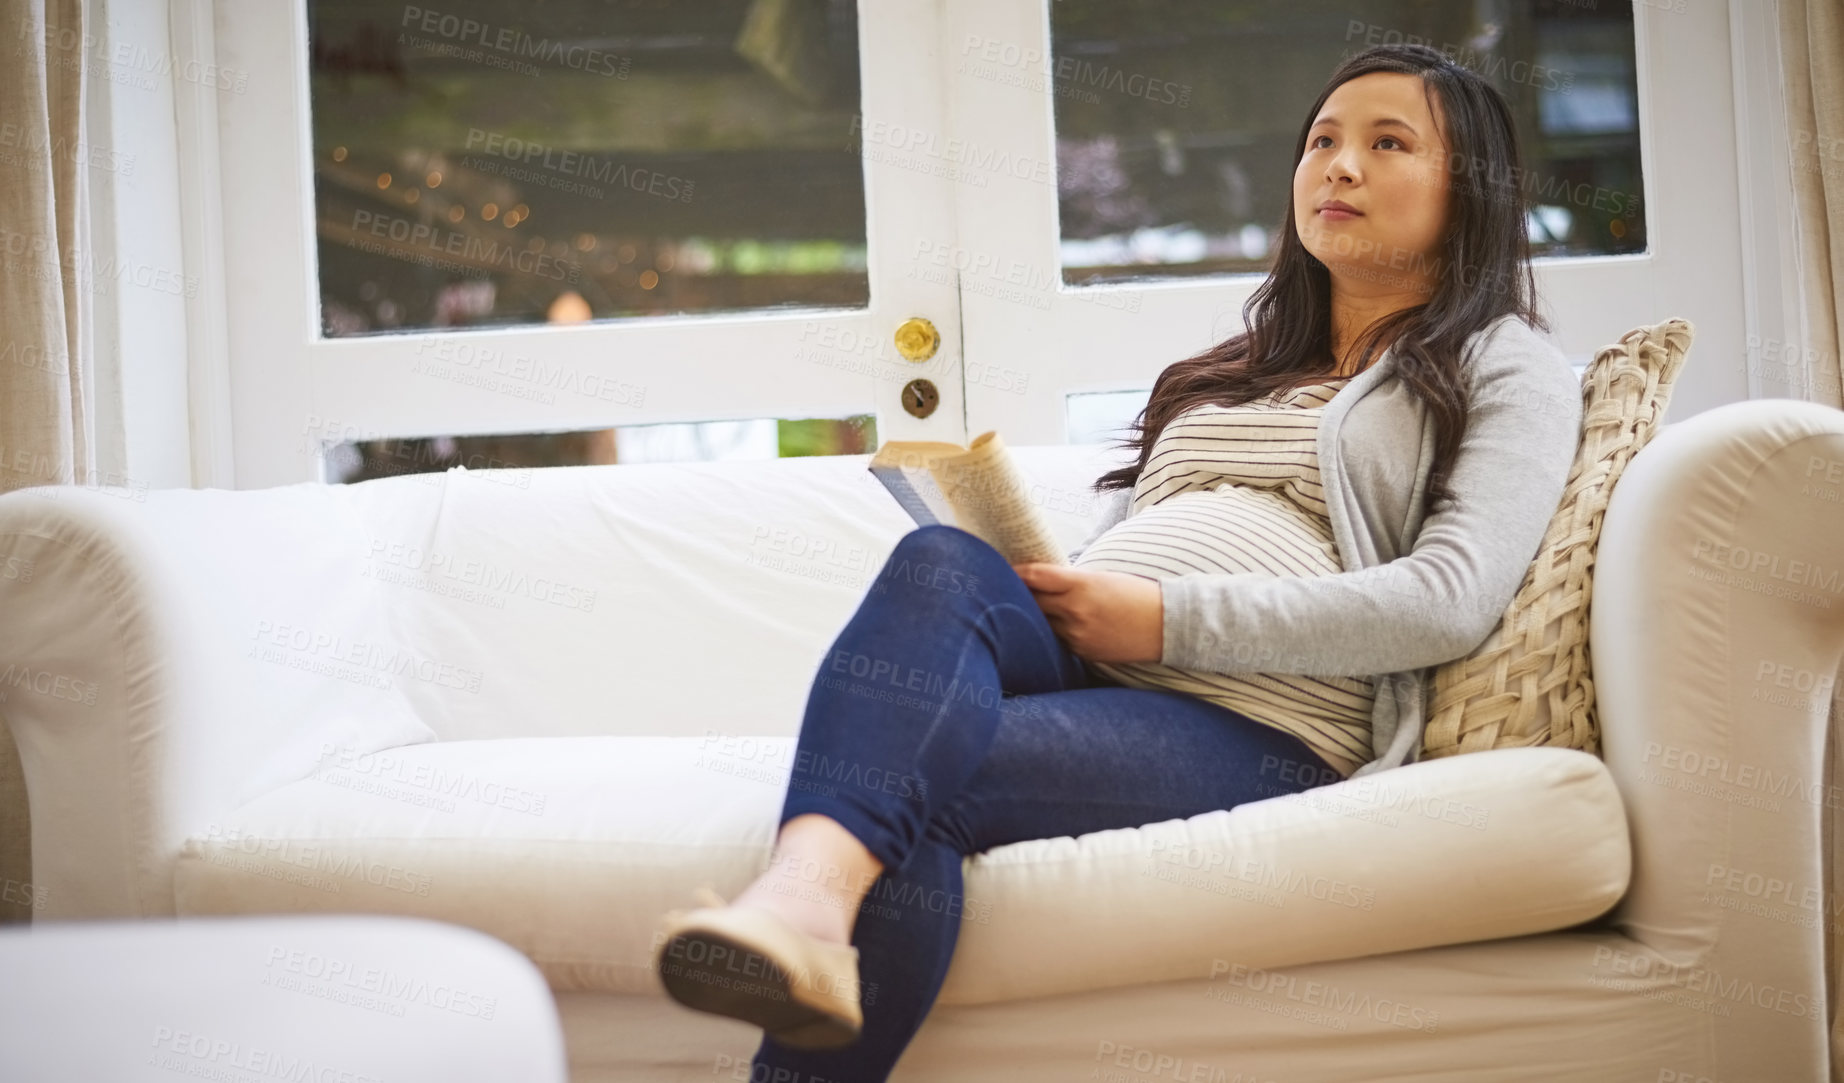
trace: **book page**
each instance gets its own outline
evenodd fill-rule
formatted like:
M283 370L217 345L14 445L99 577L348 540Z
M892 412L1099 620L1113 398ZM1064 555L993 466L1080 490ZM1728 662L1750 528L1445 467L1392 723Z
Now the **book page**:
M1068 558L1039 508L1029 500L1026 480L996 432L987 432L974 439L963 453L930 457L929 467L942 492L955 511L961 527L984 539L1013 563L1040 562L1067 564Z
M891 494L919 526L943 522L958 526L952 506L941 492L928 467L935 459L963 454L967 450L958 445L933 441L886 441L874 455L868 466L869 471Z

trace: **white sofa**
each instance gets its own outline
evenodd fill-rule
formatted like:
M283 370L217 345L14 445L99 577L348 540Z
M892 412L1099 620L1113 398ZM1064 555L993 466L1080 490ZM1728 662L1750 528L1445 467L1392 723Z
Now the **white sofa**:
M271 1078L348 1083L566 1083L568 1059L553 996L530 961L503 943L476 931L420 918L362 915L248 915L157 921L42 922L0 928L0 1044L0 1078L13 1083L64 1081L123 1083L191 1077L244 1081Z
M355 910L431 917L483 930L529 955L557 993L574 1081L745 1078L759 1031L667 1001L647 965L658 917L707 882L728 897L765 865L805 696L820 659L909 520L853 458L469 472L247 491L25 490L0 499L1 705L24 762L39 920ZM1185 820L1002 846L969 859L961 936L942 998L896 1071L897 1080L1520 1080L1816 1083L1827 1078L1836 1009L1837 811L1826 724L1844 640L1844 413L1787 399L1726 405L1667 427L1633 462L1608 511L1594 583L1591 648L1606 754L1520 748L1452 757ZM1110 462L1103 446L1018 448L1044 507L1072 548L1095 510L1087 485Z

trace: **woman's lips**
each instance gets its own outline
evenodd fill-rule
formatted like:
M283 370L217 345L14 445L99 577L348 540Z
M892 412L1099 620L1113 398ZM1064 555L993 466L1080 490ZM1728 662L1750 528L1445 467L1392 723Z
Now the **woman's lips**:
M1342 221L1362 217L1361 213L1333 207L1321 208L1317 213L1323 218L1329 221Z

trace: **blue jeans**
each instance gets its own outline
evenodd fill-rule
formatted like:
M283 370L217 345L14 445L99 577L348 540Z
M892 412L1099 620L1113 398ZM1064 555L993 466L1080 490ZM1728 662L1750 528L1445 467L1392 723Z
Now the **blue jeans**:
M985 919L982 903L962 896L962 857L1015 841L1066 836L1185 818L1339 780L1341 776L1296 737L1224 707L1184 693L1123 687L1090 670L1054 633L1026 585L997 550L968 531L928 524L900 539L860 606L822 659L806 708L779 823L812 812L843 824L885 866L859 908L851 942L858 948L863 1030L855 1043L836 1050L799 1050L764 1037L752 1064L751 1083L862 1083L884 1080L924 1020L946 976L961 921Z

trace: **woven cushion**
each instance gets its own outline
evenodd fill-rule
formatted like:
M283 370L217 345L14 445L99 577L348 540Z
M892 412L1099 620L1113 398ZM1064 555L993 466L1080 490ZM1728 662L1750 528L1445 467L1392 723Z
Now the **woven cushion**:
M1560 503L1536 557L1496 628L1470 655L1435 668L1432 696L1423 737L1422 759L1489 749L1554 745L1600 754L1587 638L1594 554L1603 518L1614 487L1630 459L1651 440L1668 405L1672 387L1695 331L1688 321L1673 319L1634 329L1597 353L1583 377L1583 437Z

